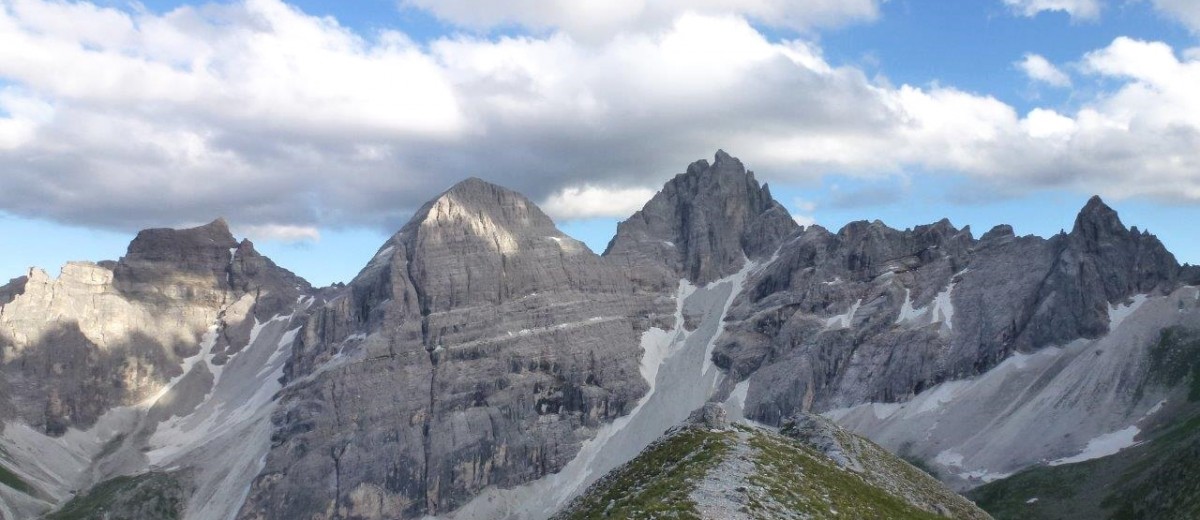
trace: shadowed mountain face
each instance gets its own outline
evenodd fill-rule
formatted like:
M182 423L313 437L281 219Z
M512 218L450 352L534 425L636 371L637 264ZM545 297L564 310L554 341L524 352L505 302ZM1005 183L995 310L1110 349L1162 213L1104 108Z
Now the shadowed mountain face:
M700 286L730 275L741 269L746 260L764 260L776 251L781 241L799 228L783 206L773 199L767 186L761 186L739 160L719 150L712 165L703 160L692 163L684 174L677 175L637 213L619 225L617 233L605 252L605 256L646 271L645 277L656 276L648 282L653 286L673 286L680 277Z
M602 257L563 233L525 196L475 178L460 182L419 209L348 284L317 290L234 238L222 220L190 230L144 230L119 262L69 264L56 280L37 270L0 287L0 418L0 464L25 486L0 487L0 513L29 517L65 504L73 491L96 487L115 504L134 504L145 489L168 489L183 518L544 518L610 469L634 457L657 436L706 400L723 401L736 416L777 427L798 413L821 412L907 458L926 461L955 487L1077 453L1094 437L1135 426L1192 376L1164 380L1147 360L1159 331L1197 317L1192 268L1181 268L1154 236L1127 227L1096 197L1082 209L1071 232L1047 238L1017 236L1001 225L979 237L946 221L899 231L877 222L855 222L838 231L798 226L739 160L719 151L712 162L696 161L623 224ZM1021 448L1027 430L1047 442ZM46 455L62 444L75 446L68 455Z
M1094 197L1080 213L1071 233L1048 238L1013 236L1009 227L999 226L975 241L969 230L956 230L948 221L899 232L879 223L855 222L834 234L814 225L783 245L776 260L751 278L729 316L737 323L716 351L719 364L741 375L755 372L778 383L765 382L762 398L752 393L751 416L772 423L799 410L823 410L868 401L892 402L908 398L943 381L966 378L987 371L1014 352L1032 352L1050 345L1062 345L1079 338L1098 338L1109 332L1110 306L1138 294L1165 294L1175 288L1181 267L1154 236L1125 228L1112 210Z

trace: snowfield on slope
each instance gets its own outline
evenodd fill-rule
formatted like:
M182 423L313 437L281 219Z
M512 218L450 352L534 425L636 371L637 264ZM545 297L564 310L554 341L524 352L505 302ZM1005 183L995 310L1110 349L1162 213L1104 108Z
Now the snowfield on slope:
M1130 382L1140 381L1148 346L1155 341L1163 328L1177 324L1200 322L1200 288L1184 287L1165 297L1136 296L1128 303L1109 307L1112 331L1097 340L1077 340L1065 346L1047 348L1031 353L1015 353L988 372L967 380L945 382L928 389L904 403L871 403L827 411L824 415L898 453L932 462L942 470L950 484L959 489L967 489L1037 464L1077 462L1115 453L1136 443L1137 423L1160 409L1165 389L1146 388L1140 395Z
M694 410L708 401L722 381L724 374L710 361L714 344L725 328L724 318L749 273L759 266L748 260L738 273L698 288L682 280L676 292L675 326L670 330L650 329L642 336L643 356L641 371L652 387L631 413L599 428L593 438L585 442L578 455L560 472L512 489L488 489L454 512L437 518L449 520L541 520L549 517L598 478L635 457L668 429L684 420ZM688 331L682 327L685 308L688 315L703 315L702 320L695 330Z

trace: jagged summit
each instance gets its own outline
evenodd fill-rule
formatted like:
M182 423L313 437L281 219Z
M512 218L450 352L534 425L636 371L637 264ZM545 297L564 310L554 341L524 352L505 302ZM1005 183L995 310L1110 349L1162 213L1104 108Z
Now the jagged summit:
M676 176L638 212L618 226L618 232L603 254L636 264L667 271L662 276L669 279L681 275L694 283L703 284L729 275L741 269L746 259L763 259L775 251L784 238L800 229L783 206L773 199L768 188L760 184L738 159L718 149L712 164L702 160L691 163L685 173Z
M1127 234L1128 230L1121 221L1116 211L1106 204L1097 194L1090 198L1077 215L1071 234L1084 234L1093 238L1103 234Z

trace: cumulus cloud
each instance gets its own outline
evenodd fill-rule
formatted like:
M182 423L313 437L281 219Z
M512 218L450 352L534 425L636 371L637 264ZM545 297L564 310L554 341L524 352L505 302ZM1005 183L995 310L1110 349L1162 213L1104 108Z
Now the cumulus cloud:
M520 0L505 2L486 0L402 0L402 5L426 10L443 19L462 26L484 28L512 24L538 29L558 29L584 40L594 40L631 30L652 31L670 26L682 13L693 13L705 15L746 17L771 26L802 30L877 18L881 0L595 0Z
M1071 112L1041 108L1022 114L1001 100L945 86L893 86L856 68L830 64L813 41L769 41L747 18L766 14L746 8L688 12L655 26L583 42L567 29L522 37L448 36L419 46L397 31L362 35L274 0L256 0L182 8L163 14L39 0L0 0L0 121L0 211L70 223L125 229L209 220L223 214L233 223L308 240L305 230L328 225L370 225L396 229L418 205L463 177L477 176L524 192L558 218L626 215L689 162L722 147L740 156L767 182L810 180L830 173L881 177L914 170L955 172L1010 189L1072 187L1113 197L1141 195L1200 202L1197 155L1200 143L1200 64L1163 44L1122 39L1081 58L1081 81L1095 80L1105 91ZM815 12L839 2L808 2Z
M1031 80L1047 84L1056 87L1068 87L1072 84L1069 76L1041 55L1030 53L1025 55L1023 59L1015 65L1026 74Z
M793 220L799 225L803 227L807 227L815 225L817 223L814 217L809 215L797 214L791 214Z
M654 190L647 188L631 188L609 189L593 186L568 187L552 195L539 205L548 215L555 219L580 219L602 217L625 218L642 208L655 194Z
M1074 19L1086 19L1093 20L1099 17L1101 9L1101 0L1004 0L1004 3L1016 12L1025 16L1033 17L1044 11L1058 11L1067 13Z
M1160 10L1174 17L1194 32L1200 32L1200 4L1194 0L1154 0L1154 5Z
M320 242L321 234L317 228L310 226L284 225L278 224L262 224L235 227L234 231L236 236L244 236L252 240L276 241L293 243L304 242Z

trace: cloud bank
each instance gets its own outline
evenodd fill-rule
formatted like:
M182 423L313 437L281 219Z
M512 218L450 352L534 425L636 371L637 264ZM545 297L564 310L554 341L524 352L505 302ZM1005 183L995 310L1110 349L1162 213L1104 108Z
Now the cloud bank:
M806 181L829 174L884 176L913 171L953 172L1009 192L1063 187L1117 198L1137 196L1200 203L1200 62L1161 43L1121 38L1082 57L1078 79L1106 87L1071 113L1043 107L1022 114L998 99L945 86L895 86L853 67L831 64L813 40L768 40L751 21L774 16L793 28L869 20L879 12L875 1L735 2L712 0L686 10L682 3L525 1L501 11L492 3L457 0L419 5L454 23L484 25L511 23L545 29L531 36L496 37L461 34L419 44L396 30L363 35L275 0L258 0L180 8L164 14L41 0L0 0L0 212L117 229L207 221L217 215L272 236L314 239L317 226L378 226L394 230L418 205L459 179L474 175L527 193L557 219L628 215L673 173L720 147L744 158L764 181ZM1032 77L1053 84L1063 80L1050 68L1025 69Z

